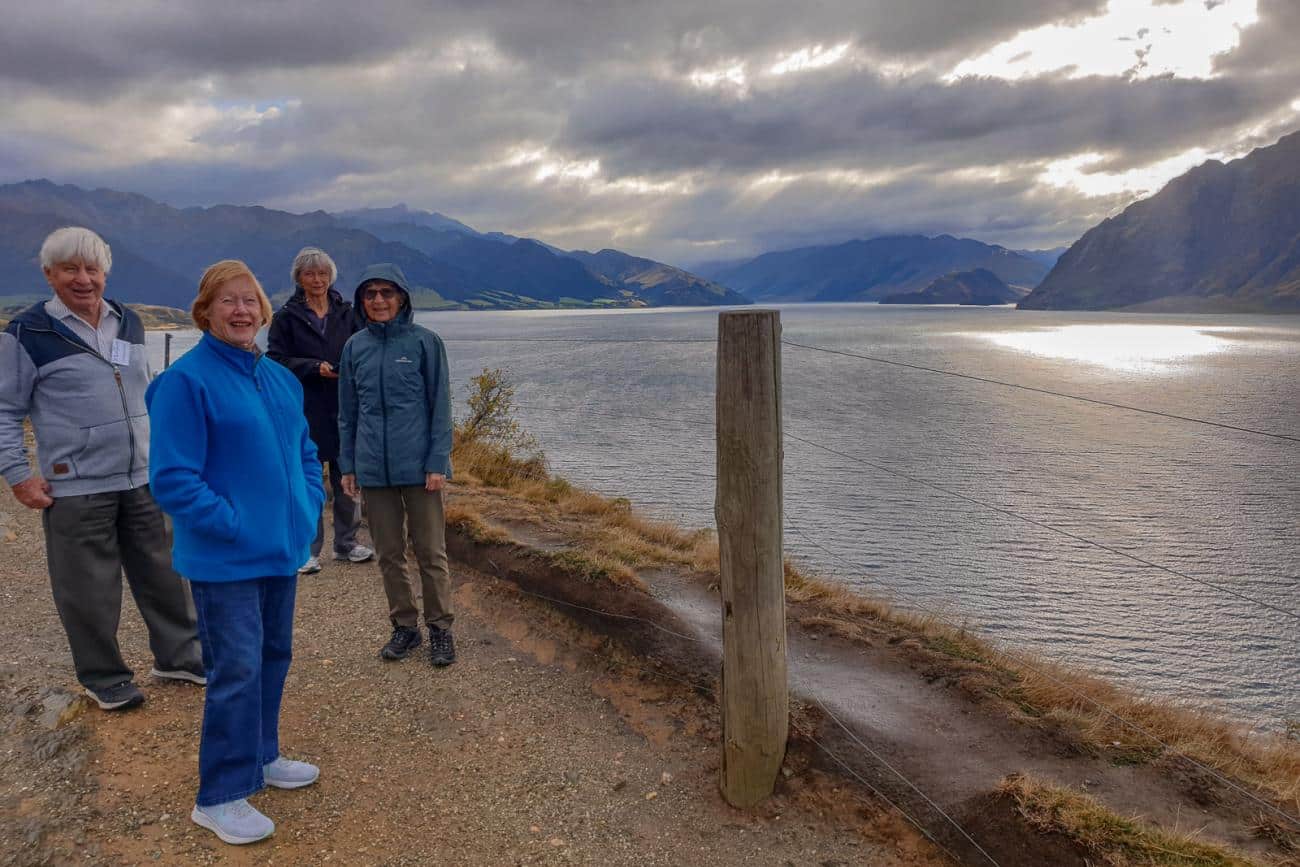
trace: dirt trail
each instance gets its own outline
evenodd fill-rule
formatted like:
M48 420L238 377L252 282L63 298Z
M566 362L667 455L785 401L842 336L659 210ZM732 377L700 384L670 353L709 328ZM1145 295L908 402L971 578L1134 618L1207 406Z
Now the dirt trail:
M67 723L55 727L47 711L77 686L48 587L38 519L0 493L0 824L0 864L411 864L435 861L473 865L525 864L918 865L941 863L934 849L889 812L849 794L842 782L808 766L795 767L770 802L754 814L731 810L717 794L718 721L711 701L673 680L640 671L645 662L504 581L455 566L459 663L435 671L423 656L386 664L375 653L389 633L376 566L328 563L321 574L300 581L294 660L286 691L281 737L287 754L321 764L321 783L300 791L267 790L253 801L279 824L274 838L251 847L229 847L190 823L203 692L191 686L151 681L143 626L128 601L120 639L149 701L139 710L110 715L74 702Z

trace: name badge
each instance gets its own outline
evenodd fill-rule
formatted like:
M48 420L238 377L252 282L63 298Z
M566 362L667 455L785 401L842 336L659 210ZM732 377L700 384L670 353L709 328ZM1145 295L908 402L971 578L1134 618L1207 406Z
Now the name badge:
M111 355L110 360L112 364L130 365L130 343L119 339L114 339L111 346Z

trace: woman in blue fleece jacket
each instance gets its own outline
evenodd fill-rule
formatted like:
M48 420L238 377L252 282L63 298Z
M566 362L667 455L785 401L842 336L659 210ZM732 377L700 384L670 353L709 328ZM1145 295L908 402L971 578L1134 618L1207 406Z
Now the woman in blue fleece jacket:
M174 523L173 565L191 583L208 681L199 754L199 789L191 819L228 843L249 843L270 836L275 825L245 800L265 786L296 788L316 781L318 768L280 756L277 727L283 687L290 662L297 569L307 556L324 499L321 467L302 412L302 387L288 370L259 352L253 340L271 316L271 304L247 265L230 259L209 267L201 280L191 316L204 335L198 344L152 383L146 394L151 426L150 481L155 498Z

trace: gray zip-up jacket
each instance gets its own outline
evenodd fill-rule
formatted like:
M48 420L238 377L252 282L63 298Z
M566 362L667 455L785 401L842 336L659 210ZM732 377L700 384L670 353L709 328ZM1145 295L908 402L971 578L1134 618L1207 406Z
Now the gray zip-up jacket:
M127 345L126 360L116 363L104 358L62 323L47 314L41 301L14 317L0 336L0 473L12 487L32 476L24 440L23 421L30 416L35 433L41 473L50 483L52 497L119 491L148 484L149 427L144 395L149 382L144 326L136 314L115 301L108 302L121 318L118 339Z

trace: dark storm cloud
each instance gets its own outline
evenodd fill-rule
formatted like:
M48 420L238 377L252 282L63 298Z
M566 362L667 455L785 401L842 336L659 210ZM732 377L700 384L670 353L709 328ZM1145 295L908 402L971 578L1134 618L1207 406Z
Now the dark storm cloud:
M1106 0L989 0L955 3L950 0L913 0L905 5L893 0L828 0L816 3L793 3L788 0L666 0L662 2L598 2L594 0L544 0L526 5L501 0L445 6L438 14L448 27L490 33L512 54L549 69L577 69L598 59L666 57L688 67L731 55L760 53L820 42L833 45L849 37L882 56L929 57L937 53L965 53L1045 22L1076 19L1104 8Z
M562 141L582 153L600 154L616 171L634 174L692 167L740 171L841 160L887 166L929 160L947 163L957 158L974 165L1001 162L1018 154L1051 159L1085 150L1123 150L1136 163L1150 162L1150 157L1203 142L1207 133L1232 127L1289 101L1294 92L1265 83L1243 84L1229 79L1200 81L1165 78L1118 84L1113 78L1033 79L1016 82L973 78L946 85L921 76L899 81L864 72L756 91L742 99L676 82L632 80L602 84L575 105Z
M106 3L86 3L79 0L51 0L6 10L0 36L0 77L54 90L77 88L103 92L139 81L178 76L199 76L255 68L272 68L287 65L326 65L392 50L412 39L402 20L375 14L369 4L344 3L328 4L270 2L260 3L213 3L194 0Z
M1243 30L1240 48L1217 59L1214 79L1041 76L1017 81L944 78L957 64L1027 29L1080 20L1104 10L1107 0L830 0L813 4L751 0L464 2L293 0L238 5L184 0L99 4L53 0L6 11L0 50L0 183L44 174L62 182L130 189L176 204L261 203L301 210L406 203L450 214L480 228L530 234L570 247L615 247L685 262L889 232L954 233L1021 246L1051 246L1070 240L1132 199L1132 192L1091 195L1047 179L1052 162L1091 152L1101 157L1078 170L1118 174L1198 148L1231 150L1269 142L1296 125L1300 67L1291 37L1300 30L1300 5L1293 0L1260 0L1261 23ZM845 46L841 62L779 77L767 71L792 51ZM744 83L693 86L691 76L739 66Z
M594 62L672 57L681 62L703 62L732 53L749 53L815 42L837 42L849 35L882 55L923 55L969 50L1041 23L1097 11L1105 0L1002 0L955 4L947 0L913 0L904 11L894 0L842 0L806 6L787 2L596 2L592 0L540 0L526 4L511 2L308 2L304 0L241 4L186 0L94 4L71 0L54 0L8 9L0 36L0 75L44 87L105 87L168 75L200 76L288 66L327 66L465 38L488 37L506 53L540 70L580 72Z
M1257 0L1261 22L1243 31L1240 46L1234 51L1219 58L1216 67L1221 73L1254 77L1291 76L1294 82L1296 73L1300 73L1300 52L1296 43L1300 35L1300 3L1295 0ZM1300 97L1300 87L1295 94Z

